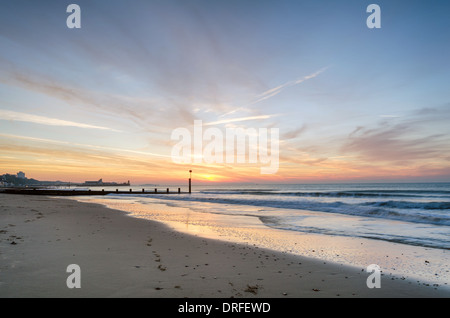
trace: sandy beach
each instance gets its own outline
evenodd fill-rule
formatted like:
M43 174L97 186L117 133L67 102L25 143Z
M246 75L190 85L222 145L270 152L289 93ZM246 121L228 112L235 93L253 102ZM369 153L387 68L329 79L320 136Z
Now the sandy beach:
M369 274L360 268L354 268L300 256L277 252L255 247L202 238L177 232L158 222L130 217L125 212L109 209L98 204L84 203L64 198L0 194L0 297L95 297L204 298L209 297L220 298L357 297L450 297L450 292L446 286L434 287L403 279L381 276L381 288L369 289L365 283ZM66 270L70 264L77 264L81 271L81 288L68 289L66 281L70 274Z

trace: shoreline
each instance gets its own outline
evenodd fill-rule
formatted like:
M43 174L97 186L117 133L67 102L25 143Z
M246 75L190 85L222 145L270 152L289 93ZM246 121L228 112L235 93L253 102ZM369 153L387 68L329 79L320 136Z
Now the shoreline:
M377 297L450 297L448 286L427 286L407 280L381 275L381 288L369 289L365 283L369 274L358 269L321 260L235 243L203 238L175 231L162 223L133 217L123 211L110 209L99 204L79 202L64 198L51 198L43 196L29 196L0 194L0 297L102 297L195 298L236 298ZM70 273L65 271L70 264L78 264L81 270L81 288L69 289L65 283Z
M162 200L143 201L137 198L133 199L115 199L85 197L81 197L76 200L82 202L98 203L106 207L127 212L133 217L161 222L175 231L211 239L258 247L285 253L299 255L339 265L345 265L365 271L369 264L377 264L384 275L412 281L433 286L447 286L450 280L447 251L439 249L360 237L328 235L278 229L267 226L259 217L252 213L239 215L214 213L206 212L204 206L198 211L197 207L193 208L190 204L179 206ZM217 208L213 204L208 207L213 211ZM276 212L283 213L283 209ZM242 209L248 208L242 205Z

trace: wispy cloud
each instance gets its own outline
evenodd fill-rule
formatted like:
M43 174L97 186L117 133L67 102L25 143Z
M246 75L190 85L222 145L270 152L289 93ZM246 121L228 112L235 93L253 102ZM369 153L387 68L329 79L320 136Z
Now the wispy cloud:
M411 162L419 163L428 160L435 162L441 161L448 153L450 149L448 145L449 139L448 134L441 132L437 133L423 124L430 120L430 118L419 119L415 115L402 122L391 124L385 121L376 127L358 127L348 135L348 138L344 141L342 149L343 153L354 153L359 155L360 159L369 162L389 162L392 164Z
M283 140L290 139L294 139L298 137L302 134L304 133L307 128L307 126L306 125L302 125L300 128L288 131L283 134L282 137Z
M316 72L313 73L296 80L290 81L276 87L270 89L264 92L258 96L256 100L251 103L251 104L255 104L268 99L277 95L281 93L285 88L297 85L302 83L310 79L312 79L316 77L325 71L329 67L325 67Z
M0 83L2 83L27 90L30 94L37 93L61 100L62 102L71 104L74 108L86 111L115 116L133 122L133 128L155 133L161 132L161 128L166 128L172 125L175 127L181 125L192 123L195 117L193 112L190 108L186 107L186 100L181 101L176 98L168 98L131 96L126 92L117 92L106 94L97 91L91 87L87 87L80 84L69 83L55 78L42 73L34 72L29 73L24 70L4 70L0 69ZM178 116L172 116L175 112Z
M281 93L284 89L288 87L297 85L302 83L308 80L316 77L325 71L329 67L325 67L316 72L313 73L296 80L290 81L278 86L265 91L261 94L256 96L256 99L244 107L239 107L219 116L221 118L231 115L240 111L244 111L249 112L250 110L248 107L275 96ZM211 125L224 124L229 123L263 119L268 119L279 115L257 115L255 116L251 116L235 118L227 119L220 120L204 124L205 125ZM289 138L294 138L290 136ZM300 133L300 131L296 133Z
M104 151L108 151L114 154L123 154L127 153L137 155L149 156L167 158L171 158L171 156L167 155L150 152L111 147L102 146L76 143L58 140L49 139L45 138L38 138L34 137L5 134L0 133L0 137L4 137L8 139L13 139L26 140L39 143L52 144L64 145L68 146L77 147L81 149L90 149Z
M0 110L0 120L8 120L15 121L28 122L32 123L53 126L59 126L74 127L88 129L94 129L107 130L119 132L120 131L112 128L93 125L64 120L36 115L5 110Z
M379 115L379 117L384 118L398 118L401 116L397 115Z
M255 116L236 118L226 119L208 123L204 124L205 126L212 125L225 124L229 123L246 121L253 120L268 119L278 115L258 115L260 116Z

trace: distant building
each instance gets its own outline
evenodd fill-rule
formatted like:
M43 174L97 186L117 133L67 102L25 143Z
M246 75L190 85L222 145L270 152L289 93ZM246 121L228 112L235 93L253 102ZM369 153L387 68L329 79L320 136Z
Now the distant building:
M25 173L21 171L17 173L17 178L22 179L26 179L25 174Z
M99 181L85 181L84 185L89 185L93 186L97 185L101 185L103 184L103 180L101 179L97 180Z
M84 186L130 186L130 181L129 181L126 183L108 182L103 182L102 178L97 181L86 181L81 185Z

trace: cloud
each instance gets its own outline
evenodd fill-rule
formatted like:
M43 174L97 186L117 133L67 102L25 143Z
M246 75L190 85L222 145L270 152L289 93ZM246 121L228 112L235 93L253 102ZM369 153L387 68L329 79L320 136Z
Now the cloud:
M0 137L3 137L9 139L16 139L26 141L30 141L38 143L50 144L54 144L64 146L68 146L77 147L80 149L101 151L110 152L113 154L125 154L127 153L135 155L149 156L165 158L171 158L171 156L145 151L133 150L121 148L110 147L94 145L76 143L50 139L25 136L14 135L8 134L4 134L0 133Z
M251 104L255 104L268 99L277 95L281 93L284 89L288 87L297 85L302 83L310 79L312 79L316 77L325 71L328 67L327 67L320 69L320 70L297 80L287 82L274 88L268 90L259 95L256 100L251 103Z
M90 87L83 87L77 84L75 85L61 81L41 73L29 73L25 74L25 71L13 70L8 72L0 71L0 82L5 84L22 88L32 93L34 92L58 99L74 107L88 112L88 114L97 113L104 114L131 121L128 131L143 131L151 133L160 133L162 128L170 127L170 124L177 125L191 123L194 117L190 112L190 110L180 103L168 100L164 103L158 98L154 98L126 95L115 92L115 93L106 94L92 90Z
M114 129L106 127L92 125L63 120L59 119L23 113L5 110L0 110L0 120L8 120L15 121L28 122L32 123L53 126L64 126L81 128L88 129L94 129L107 130L119 132L119 130Z
M264 119L268 119L273 117L277 115L261 115L259 116L254 116L237 118L227 119L217 121L204 124L205 126L223 124L237 122L247 121L252 120Z
M306 125L302 125L301 127L297 129L291 130L283 134L281 137L282 140L293 139L299 137L307 128L307 126Z
M401 116L397 115L389 115L385 114L387 115L379 115L379 117L384 118L398 118Z
M91 173L95 171L119 175L123 175L124 171L128 175L147 175L169 169L176 165L164 156L147 152L116 148L74 143L49 139L4 134L0 134L0 146L2 153L15 159L7 159L8 165L31 167L39 166L48 172L50 166L52 171L56 170L65 171L71 171L72 168L78 168L77 172L87 172ZM6 162L4 156L1 157L2 164ZM150 156L158 156L150 160Z
M239 107L219 116L221 118L235 113L239 111L244 111L248 112L251 111L248 107L275 96L281 93L286 87L294 86L316 77L325 71L329 67L325 67L313 73L296 80L290 81L271 89L267 90L261 94L257 95L255 100L251 102L245 107ZM211 125L218 124L235 122L251 120L258 119L266 119L276 116L274 115L261 115L259 116L253 116L233 119L221 120L214 122L206 124L204 125ZM286 135L286 139L296 138L291 134ZM306 127L302 127L299 132L292 132L297 134L301 133Z
M378 162L405 163L426 160L432 160L437 161L450 152L448 134L438 133L430 133L429 131L420 129L417 125L413 125L412 122L403 122L389 125L385 123L375 128L359 127L352 132L344 142L341 151L346 154L351 153L358 154L360 159L370 162Z

